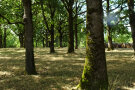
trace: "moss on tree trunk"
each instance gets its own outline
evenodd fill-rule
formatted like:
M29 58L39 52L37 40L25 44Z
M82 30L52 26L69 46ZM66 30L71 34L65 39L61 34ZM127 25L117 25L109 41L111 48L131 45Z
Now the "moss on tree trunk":
M106 65L105 50L104 44L103 29L103 18L102 1L100 0L87 0L87 34L86 52L86 56L84 68L82 76L80 82L78 86L79 89L84 90L108 90L108 84L107 69Z

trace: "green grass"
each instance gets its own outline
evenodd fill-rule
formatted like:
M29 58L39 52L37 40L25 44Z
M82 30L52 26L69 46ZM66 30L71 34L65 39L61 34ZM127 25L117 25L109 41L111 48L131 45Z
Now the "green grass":
M33 51L35 51L35 57L36 69L38 73L38 75L25 75L24 67L25 65L25 60L24 62L25 57L24 53L25 51L24 49L14 48L9 48L5 49L0 49L0 90L71 90L71 88L76 87L79 82L82 73L85 57L85 49L79 49L74 52L76 53L68 54L67 53L67 48L56 48L56 53L52 54L49 53L49 48L37 48ZM106 55L107 59L108 75L109 81L110 87L109 85L109 90L134 90L135 88L135 61L131 57L133 53L133 49L119 49L109 52L107 50Z

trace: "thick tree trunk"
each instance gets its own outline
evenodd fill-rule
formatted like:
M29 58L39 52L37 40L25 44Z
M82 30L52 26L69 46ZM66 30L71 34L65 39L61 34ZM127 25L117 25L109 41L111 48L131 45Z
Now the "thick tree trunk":
M4 36L3 45L4 43L3 47L6 48L6 39L7 35L6 32L6 28L4 28Z
M69 5L70 3L68 12L69 16L68 20L69 24L69 34L68 47L68 53L70 53L74 52L74 36L73 23L73 8L74 0L69 0Z
M24 46L24 37L23 33L20 33L19 36L20 48L23 48Z
M131 29L132 35L133 44L134 54L134 59L135 57L135 17L134 4L134 0L128 0L128 4L129 12L129 17Z
M87 36L86 51L86 55L85 64L81 80L80 79L80 84L77 86L82 90L108 90L108 83L107 70L105 54L104 40L103 29L103 15L102 4L102 0L86 0L87 2Z
M108 20L107 19L107 28L108 40L108 51L113 50L114 49L112 41L111 28L110 24L111 24L110 20ZM109 0L107 0L107 9L106 7L107 11L107 15L108 19L109 19L110 15L110 4Z
M32 21L32 15L31 4L31 0L21 0L23 1L24 9L24 16L23 17L24 21L25 35L25 45L26 49L25 56L25 63L26 63L25 67L26 73L31 75L32 74L37 74L35 67L34 57L33 44L33 28L32 24L33 26Z

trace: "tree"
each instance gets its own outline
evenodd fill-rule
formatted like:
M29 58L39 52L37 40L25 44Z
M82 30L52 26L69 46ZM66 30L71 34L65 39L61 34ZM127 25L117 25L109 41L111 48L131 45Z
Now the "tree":
M129 13L129 17L131 29L132 35L133 44L134 54L134 58L135 56L135 17L134 4L134 0L128 0L127 4L128 2Z
M87 37L86 42L87 40L86 47L86 55L85 64L83 72L82 77L78 86L78 88L85 90L108 90L108 83L107 70L106 63L105 52L103 32L103 15L102 4L102 0L86 0L87 6Z
M55 29L54 24L55 21L54 21L56 10L57 5L58 7L58 0L50 0L46 1L46 6L47 6L49 10L48 9L50 16L51 22L50 22L51 24L50 27L48 22L50 21L47 21L47 16L46 18L43 6L43 0L40 0L40 3L43 17L44 21L45 24L47 28L47 33L48 31L51 36L51 40L49 44L50 44L50 53L54 53L55 52L54 47L54 27Z
M24 14L23 18L24 22L25 34L25 45L26 49L25 56L25 60L26 66L25 67L27 74L37 74L35 68L34 55L33 51L34 53L33 48L33 32L32 19L32 15L31 4L31 0L22 0L24 8Z
M7 33L6 28L4 28L4 38L3 43L3 47L6 48L6 40L7 35L6 31Z
M68 28L69 32L68 45L68 53L70 53L74 52L74 36L73 23L73 8L74 0L62 0L63 3L68 13L68 22L69 26L68 24L69 30Z
M113 50L114 49L112 41L112 34L111 36L112 32L111 34L112 29L111 25L111 21L109 20L110 16L110 4L109 0L107 0L107 9L106 7L107 11L106 9L107 13L107 19L108 17L107 24L107 32L108 36L107 34L108 38L108 50Z
M78 23L78 16L82 14L84 14L81 16L84 16L84 19L85 17L84 13L85 15L86 11L82 11L83 6L86 5L86 1L84 0L75 0L75 7L74 5L75 9L75 12L74 10L75 14L74 19L74 25L75 23L74 27L75 31L74 29L75 33L75 49L78 49L78 25L79 25L84 22L85 19L84 20Z

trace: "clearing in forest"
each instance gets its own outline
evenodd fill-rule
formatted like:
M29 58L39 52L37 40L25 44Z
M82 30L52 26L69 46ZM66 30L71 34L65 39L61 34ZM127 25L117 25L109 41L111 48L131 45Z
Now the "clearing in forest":
M56 48L56 53L52 54L49 53L49 48L36 48L34 49L35 53L35 57L36 69L38 73L38 75L25 75L24 69L25 63L24 61L25 57L25 50L21 48L9 48L5 49L0 49L0 89L3 90L54 90L70 90L78 84L83 70L83 68L85 57L85 49L79 49L74 52L76 53L71 54L67 54L67 48ZM119 90L123 89L128 90L134 90L135 88L135 60L132 59L133 51L132 49L117 49L113 51L106 51L107 65L108 71L109 85L110 83L109 90L114 90L119 89Z

